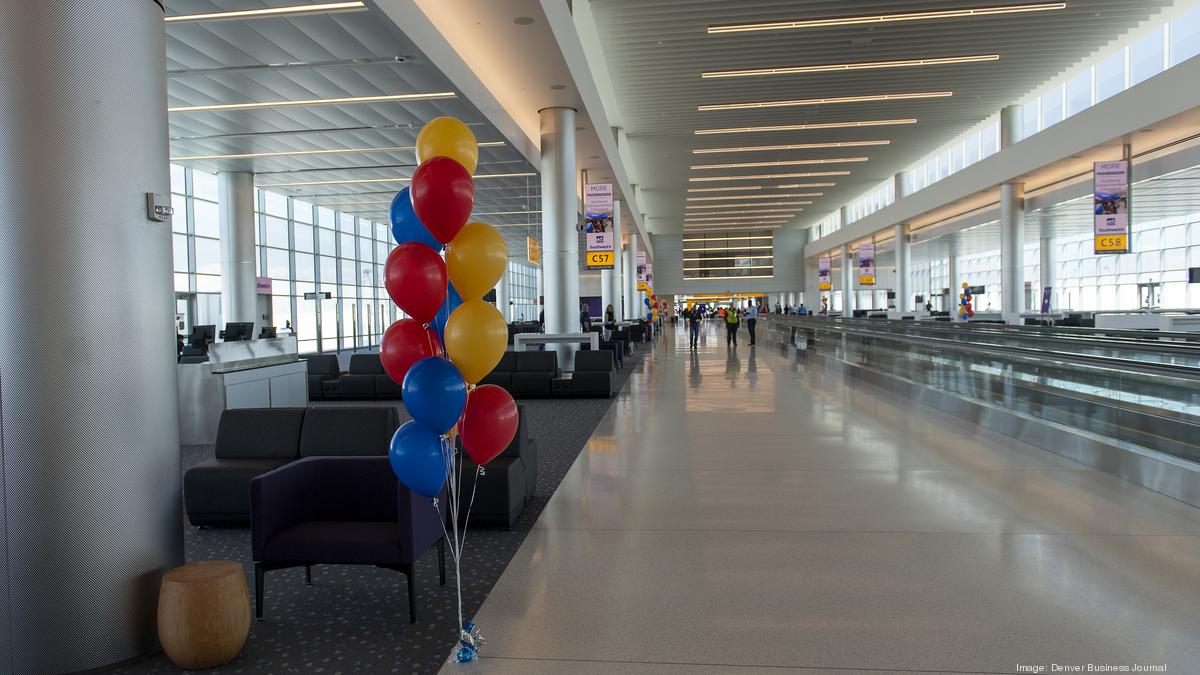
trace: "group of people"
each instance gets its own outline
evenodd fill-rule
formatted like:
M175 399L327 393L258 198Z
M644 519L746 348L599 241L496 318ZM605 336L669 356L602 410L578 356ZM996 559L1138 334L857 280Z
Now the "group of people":
M756 324L761 310L757 303L752 303L745 308L721 307L709 314L725 325L727 347L736 347L738 328L744 323L749 335L750 345L756 345ZM689 332L689 349L697 349L700 326L705 317L705 311L698 306L691 306L684 310L682 315L686 322Z

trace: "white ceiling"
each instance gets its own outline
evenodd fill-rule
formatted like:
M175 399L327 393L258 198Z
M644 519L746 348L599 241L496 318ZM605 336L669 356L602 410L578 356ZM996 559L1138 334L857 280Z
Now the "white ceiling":
M445 77L427 62L409 40L369 10L273 18L167 23L168 102L171 107L213 104L455 91ZM481 143L503 139L462 96L432 101L362 103L229 111L176 112L169 114L172 157L345 148L382 148L411 147L423 123L439 115L453 115L469 123ZM413 151L403 150L321 155L192 161L185 164L207 171L252 171L258 184L410 177L417 163ZM540 180L536 175L476 180L476 214L540 210ZM321 204L354 201L386 201L407 183L363 183L269 188ZM477 216L500 227L513 255L523 255L527 234L540 239L539 213ZM535 173L535 169L510 145L481 148L477 174ZM262 2L255 0L171 0L168 15L304 4L301 0ZM334 207L386 223L386 203Z
M641 201L651 233L679 232L691 176L847 170L851 175L810 179L838 185L809 191L823 191L790 225L806 225L885 180L931 150L1085 58L1172 3L1168 0L1069 0L1066 9L1036 13L856 26L709 35L708 25L781 20L812 19L1026 3L1030 0L740 0L736 2L705 0L589 0L643 190ZM701 79L702 71L958 56L999 53L999 60L991 62L825 73ZM952 91L950 98L799 106L749 110L697 111L704 104L940 91ZM694 136L694 129L836 122L916 118L916 124L862 128ZM890 139L888 146L693 155L694 149L750 145L816 143ZM869 162L849 164L693 171L692 164L834 158L868 156ZM799 179L704 184L708 186L795 183Z

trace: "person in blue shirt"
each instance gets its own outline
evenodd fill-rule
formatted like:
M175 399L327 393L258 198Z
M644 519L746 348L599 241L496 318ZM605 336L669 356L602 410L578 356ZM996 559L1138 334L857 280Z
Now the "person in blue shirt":
M755 331L759 309L756 302L751 302L745 311L746 324L750 340L752 346L756 344L756 336Z

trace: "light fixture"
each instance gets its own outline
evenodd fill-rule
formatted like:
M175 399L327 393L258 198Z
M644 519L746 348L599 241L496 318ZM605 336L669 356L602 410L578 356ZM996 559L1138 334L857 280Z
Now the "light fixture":
M764 145L760 146L744 146L696 149L692 150L692 154L710 154L767 151L777 151L830 148L857 147L889 145L891 140L870 140L866 141L855 141L797 144Z
M828 183L807 183L785 184L774 186L768 186L774 189L797 189L823 187L832 187L836 186L836 183L830 182Z
M327 13L332 12L359 11L366 10L365 3L360 1L352 1L276 7L230 11L175 15L165 17L164 21L168 23L241 19L272 17L280 17L323 12Z
M829 97L805 99L794 99L754 102L698 105L698 111L710 111L775 108L831 104L854 103L951 97L953 93L949 91L935 91L925 92Z
M787 220L796 215L796 212L778 212L773 215L768 214L758 215L748 215L712 217L707 216L703 217L699 217L690 215L685 216L684 221L698 223L702 222L723 221L756 221Z
M454 92L433 92L429 93L395 94L353 97L348 97L260 102L169 107L167 112L193 112L256 109L280 107L310 106L398 101L431 100L457 97Z
M702 72L701 77L705 79L739 77L851 71L956 64L996 61L1000 59L999 54L980 54L974 55L880 61L781 67Z
M749 199L768 199L791 198L816 197L823 196L824 193L816 192L811 193L795 193L773 194L733 195L727 195L711 197L687 197L686 201L692 202Z
M838 176L849 175L851 171L828 171L824 172L793 173L789 174L755 174L740 176L721 176L699 177L690 177L688 182L705 182L733 180L761 180L781 178L795 178L829 176Z
M732 256L718 256L698 257L690 258L686 257L682 258L682 262L704 262L718 260L743 260L766 259L773 259L773 254L762 254L758 255ZM764 247L768 249L773 247ZM710 249L716 251L719 249Z
M350 201L324 201L316 205L318 206L353 206L390 204L393 200L387 200ZM321 199L321 196L314 196L313 199Z
M685 213L685 218L703 219L711 216L720 217L738 215L765 214L773 214L791 216L804 209L786 208L780 209L770 208L765 209L745 209L733 211L725 211L697 212Z
M853 25L974 17L1055 10L1064 9L1067 5L1066 1L1045 3L1009 5L974 8L923 11L888 14L836 17L831 18L739 24L713 25L708 27L707 33L714 34L762 31L772 31Z
M688 188L686 192L693 193L723 192L732 191L757 190L768 189L791 189L810 188L833 187L837 184L833 182L819 182L813 183L767 186L760 185L748 186L711 187L707 188Z
M233 154L177 156L168 158L172 162L212 160L230 160L264 158L342 154L366 153L373 152L415 152L415 146L394 146L386 147L343 148L310 150L238 153ZM489 147L506 145L503 141L479 142L478 147Z
M259 184L255 186L261 188L282 187L291 187L356 184L397 183L405 183L410 182L410 178L398 178L352 179L345 179L264 184ZM523 172L521 173L489 174L474 175L473 179L505 178L535 176L534 172Z
M870 159L864 156L854 157L819 159L787 160L741 163L705 164L691 165L689 169L698 170L744 168L756 168L782 166L819 165L841 163L854 163L865 162Z
M722 240L734 240L738 241L749 240L764 240L773 239L773 236L762 236L744 235L746 236L722 237L708 237L692 239L683 239L682 242L712 242ZM707 249L694 249L697 250L709 250Z
M712 247L682 248L682 252L722 252L734 250L773 250L773 245L767 245L759 246L751 245L744 246L728 246ZM719 241L723 238L713 238L714 239L685 239L682 241ZM738 237L735 239L773 239L769 236L765 237L749 237ZM726 241L730 238L724 238Z
M758 269L773 269L773 264L769 265L748 265L726 266L716 266L694 267L690 268L686 267L682 268L684 272L697 272L713 270L732 270L745 269L749 270Z
M541 214L542 210L520 210L518 211L509 211L487 212L472 212L472 216L487 216L510 215Z
M805 200L799 201L790 201L768 202L755 203L753 202L728 204L687 204L686 209L704 209L709 210L754 207L781 206L793 206L810 205L814 202Z
M780 125L766 126L701 129L693 131L694 135L704 135L736 133L791 131L839 128L851 128L896 125L916 124L917 118L904 118L902 119L894 119L821 123Z

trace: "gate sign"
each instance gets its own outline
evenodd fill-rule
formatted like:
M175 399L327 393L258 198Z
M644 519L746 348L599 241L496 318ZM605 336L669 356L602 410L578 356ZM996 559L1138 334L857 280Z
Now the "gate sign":
M650 280L650 272L645 251L638 251L636 263L637 267L637 291L645 291Z
M613 197L612 184L586 184L584 202L585 210L585 234L586 242L585 265L586 269L613 269L615 260L615 243L612 232L613 206Z
M860 245L858 252L859 282L860 286L873 286L876 280L875 265L875 247L874 243L865 243Z
M1124 160L1094 163L1094 254L1120 254L1129 252L1129 160Z
M831 277L830 258L821 256L818 260L818 289L822 291L827 291L832 289Z

